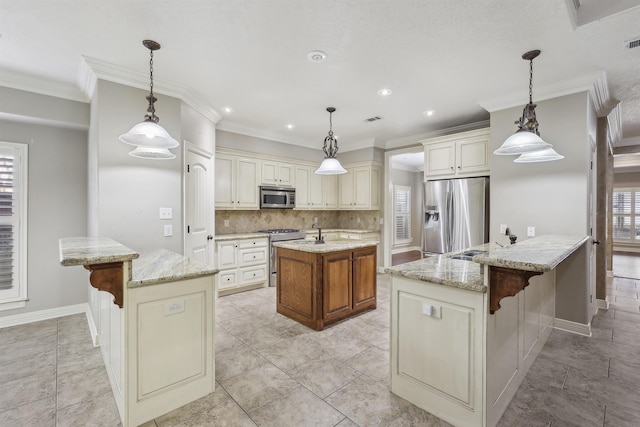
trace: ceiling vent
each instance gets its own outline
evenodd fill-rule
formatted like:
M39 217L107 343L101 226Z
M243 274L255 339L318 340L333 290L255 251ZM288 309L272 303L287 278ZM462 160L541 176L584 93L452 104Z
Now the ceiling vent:
M631 49L640 47L640 38L635 38L637 39L627 41L625 42L625 46L627 49Z
M382 119L382 118L378 116L373 116L375 117L371 117L364 120L364 122L374 122Z

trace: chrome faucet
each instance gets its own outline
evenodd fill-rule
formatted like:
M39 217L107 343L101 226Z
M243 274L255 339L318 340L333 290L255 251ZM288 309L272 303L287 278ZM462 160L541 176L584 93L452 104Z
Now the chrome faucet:
M312 223L312 228L317 228L318 230L318 235L316 238L315 243L317 244L321 244L325 243L321 233L322 228L316 223L314 223L313 225Z
M505 234L506 235L509 237L511 245L515 244L517 239L517 236L513 234L511 234L510 230L507 226Z

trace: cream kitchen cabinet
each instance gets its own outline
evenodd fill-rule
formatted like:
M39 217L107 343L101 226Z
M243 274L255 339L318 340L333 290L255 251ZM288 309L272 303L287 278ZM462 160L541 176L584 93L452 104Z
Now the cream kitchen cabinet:
M338 180L336 175L319 175L314 173L316 166L296 166L296 209L322 210L323 209L337 209L338 205L338 188L337 184Z
M223 295L255 287L262 287L268 285L269 238L259 238L228 240L218 240L216 246L216 259L219 272L217 276L217 294Z
M289 187L294 186L295 180L295 167L293 164L266 160L261 161L261 185L278 186L284 186Z
M365 166L347 167L347 173L340 175L338 179L339 185L339 209L347 209L376 210L380 209L380 168L372 165Z
M489 162L489 129L481 129L420 141L424 145L425 159L425 178L434 177L442 177L475 176L489 173L490 169Z
M223 153L216 153L215 164L215 208L223 210L255 210L259 209L259 179L260 161L257 159L229 154Z

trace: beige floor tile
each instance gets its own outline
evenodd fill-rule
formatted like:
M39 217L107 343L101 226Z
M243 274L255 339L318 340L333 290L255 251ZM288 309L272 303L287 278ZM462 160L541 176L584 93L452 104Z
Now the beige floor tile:
M99 396L91 400L87 400L80 403L57 410L57 427L74 427L91 425L93 427L114 427L121 426L120 420L113 394L110 390L109 392Z
M159 427L171 427L188 420L201 413L203 413L231 399L230 395L216 381L215 392L208 395L159 417L155 418L155 424Z
M236 334L236 337L248 345L255 349L259 349L270 345L293 337L292 333L285 329L281 329L275 328L269 325Z
M99 347L93 347L90 338L86 341L72 341L64 345L58 346L58 375L62 375L82 372L104 366L102 355Z
M270 363L267 363L233 377L220 383L230 395L245 411L250 412L279 397L289 392L298 386L298 383L292 379L280 369Z
M234 334L237 334L262 327L264 322L261 318L250 314L247 315L235 317L223 320L219 320L218 323L230 332Z
M57 334L38 337L31 337L27 336L17 341L9 342L3 342L0 335L0 364L2 365L10 361L21 359L31 359L51 350L55 351L57 344ZM2 329L0 329L1 334Z
M359 339L343 329L327 329L324 334L312 334L306 335L302 338L309 342L320 346L325 353L341 361L345 361L358 354L370 347L371 345Z
M56 378L55 371L49 371L20 378L4 383L0 386L0 411L2 411L22 405L47 398L54 397L56 388Z
M392 394L386 387L372 379L362 375L324 400L357 424L361 426L385 426L400 416L409 407L410 403Z
M221 383L226 380L269 362L258 353L252 350L248 346L244 345L241 347L237 347L216 355L215 366L215 380Z
M345 361L347 365L385 385L390 387L390 370L389 351L374 347L372 347Z
M325 398L361 375L358 371L343 363L329 356L323 356L315 360L308 362L289 372L294 379L321 398Z
M430 427L453 427L452 425L425 411L411 404L400 416L389 423L387 427L411 427L415 426Z
M0 426L23 426L52 427L56 426L56 417L55 396L51 396L46 398L28 403L5 411L0 411Z
M230 399L222 403L197 414L193 417L178 424L179 427L218 427L222 426L237 427L253 427L257 426L234 400Z
M261 427L302 426L325 427L332 427L345 418L344 415L326 403L317 396L302 387L298 386L288 394L280 397L272 401L250 413L251 418Z
M272 363L284 371L288 372L310 361L315 360L324 354L321 347L304 340L298 336L284 340L262 348L259 351L260 354Z
M57 352L54 348L31 357L13 359L0 364L0 385L22 378L34 375L38 375L55 374L56 370Z
M58 375L57 384L57 408L62 408L95 398L111 391L111 387L105 367L101 366L97 368L77 373L62 375Z
M0 328L0 342L3 345L16 342L21 342L27 340L32 340L38 338L58 335L57 334L57 319L51 319L47 320L41 321L3 328Z
M218 354L233 348L239 347L244 345L244 343L232 334L222 327L217 327L215 334L215 350L216 354Z

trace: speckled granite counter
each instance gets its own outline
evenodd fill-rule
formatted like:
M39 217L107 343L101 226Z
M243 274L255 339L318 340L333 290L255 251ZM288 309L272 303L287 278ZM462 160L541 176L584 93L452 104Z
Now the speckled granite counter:
M205 267L198 263L192 259L165 249L158 249L151 251L143 251L138 259L133 260L132 277L128 284L130 288L189 279L212 275L218 273L217 269Z
M394 275L427 282L479 292L486 292L487 290L483 280L482 268L479 264L469 261L453 259L446 255L433 256L427 257L419 260L384 269L385 272Z
M295 241L273 242L273 246L280 248L295 250L312 253L327 253L361 248L373 246L377 246L379 242L373 241L362 241L346 239L341 239L339 240L332 240L322 244L317 244L313 241L305 241L301 240Z
M545 235L537 237L504 247L500 247L496 245L490 245L487 253L474 256L472 261L491 266L530 271L541 272L551 271L590 238L586 236Z
M263 233L238 233L234 234L223 234L215 236L215 241L236 240L248 239L261 238L268 238L270 235Z
M139 254L131 249L108 237L71 237L67 238L61 238L59 241L60 263L64 266L100 264L115 262L127 261L138 258Z

